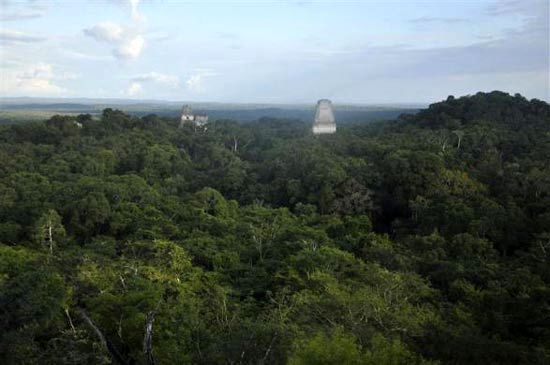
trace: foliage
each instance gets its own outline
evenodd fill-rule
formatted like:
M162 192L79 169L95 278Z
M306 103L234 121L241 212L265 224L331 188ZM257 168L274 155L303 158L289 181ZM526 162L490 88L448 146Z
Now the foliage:
M207 129L179 128L176 119L151 115L140 118L106 108L98 119L89 115L55 116L46 121L0 127L0 324L0 362L8 364L148 364L152 358L159 364L398 364L453 363L543 364L550 362L550 167L550 106L543 102L495 92L445 100L417 113L381 123L343 125L335 135L314 136L298 121L265 119L245 124L223 119L209 124ZM143 348L147 333L152 334L151 346Z

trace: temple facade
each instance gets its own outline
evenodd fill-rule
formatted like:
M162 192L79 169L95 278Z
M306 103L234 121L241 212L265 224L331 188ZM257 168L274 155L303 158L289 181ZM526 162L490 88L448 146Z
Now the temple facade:
M314 134L331 134L336 132L336 124L331 100L325 99L320 99L317 103L314 121L312 130Z
M181 127L186 123L191 123L195 125L195 126L199 126L201 127L205 125L208 121L208 116L206 115L193 114L191 107L189 105L185 105L182 110L181 116L180 119L180 127Z

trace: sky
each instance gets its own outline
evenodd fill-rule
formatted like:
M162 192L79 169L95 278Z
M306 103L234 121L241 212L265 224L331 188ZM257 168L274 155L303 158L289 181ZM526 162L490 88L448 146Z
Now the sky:
M279 0L0 0L0 96L69 97L144 99L207 102L278 103L310 103L322 98L330 98L335 102L365 104L398 103L428 103L444 99L449 95L459 96L484 91L500 90L550 102L550 53L549 0L466 0L462 1Z

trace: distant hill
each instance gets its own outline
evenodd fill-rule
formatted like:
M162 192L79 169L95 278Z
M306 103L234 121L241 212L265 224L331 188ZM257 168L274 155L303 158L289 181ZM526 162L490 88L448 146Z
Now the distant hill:
M119 109L131 115L142 116L149 114L154 114L165 117L178 117L182 106L186 102L156 101L146 100L142 101L119 99L59 99L37 98L0 98L0 124L7 124L40 119L46 119L55 114L71 115L85 113L97 115L105 108ZM230 119L245 122L257 120L263 117L291 119L310 121L313 117L315 104L243 104L221 103L188 103L195 111L209 115L211 120ZM357 122L361 123L381 120L394 119L404 113L415 113L423 106L419 105L349 105L335 104L335 113L338 122L343 123Z
M513 96L507 93L499 91L495 91L488 93L480 92L474 95L470 95L457 98L450 96L444 101L431 104L428 108L420 111L416 114L403 116L403 119L415 122L423 126L438 127L450 127L462 125L467 125L477 121L489 121L493 123L512 125L516 123L534 120L539 121L544 119L550 117L550 105L543 101L536 99L529 100L519 94Z

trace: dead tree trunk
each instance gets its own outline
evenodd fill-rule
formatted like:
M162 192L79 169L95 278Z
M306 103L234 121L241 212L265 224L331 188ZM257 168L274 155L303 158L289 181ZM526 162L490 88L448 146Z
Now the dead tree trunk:
M45 231L44 233L45 235L45 242L46 240L49 248L50 254L53 254L53 224L51 218L48 218L47 222L46 223L43 227Z
M102 332L95 324L91 319L84 311L79 311L82 317L88 325L95 333L104 347L109 353L114 362L124 365L127 365L128 363L116 349L112 343L106 339Z
M265 364L269 356L272 349L272 347L277 337L277 334L275 334L270 342L270 343L263 357L259 363L263 365L264 364Z
M147 357L147 361L148 365L155 365L155 361L154 359L152 346L153 326L154 319L156 314L156 309L155 311L151 311L147 314L146 319L145 330L145 334L143 344L143 350Z
M458 141L457 144L457 151L460 150L461 145L461 141L464 135L464 132L460 130L456 130L452 132L457 136Z
M72 321L72 319L69 312L68 308L65 308L65 313L67 317L69 325L70 325L73 335L76 335L76 330Z
M52 228L51 221L48 228L48 236L49 242L50 254L53 254L53 241Z

